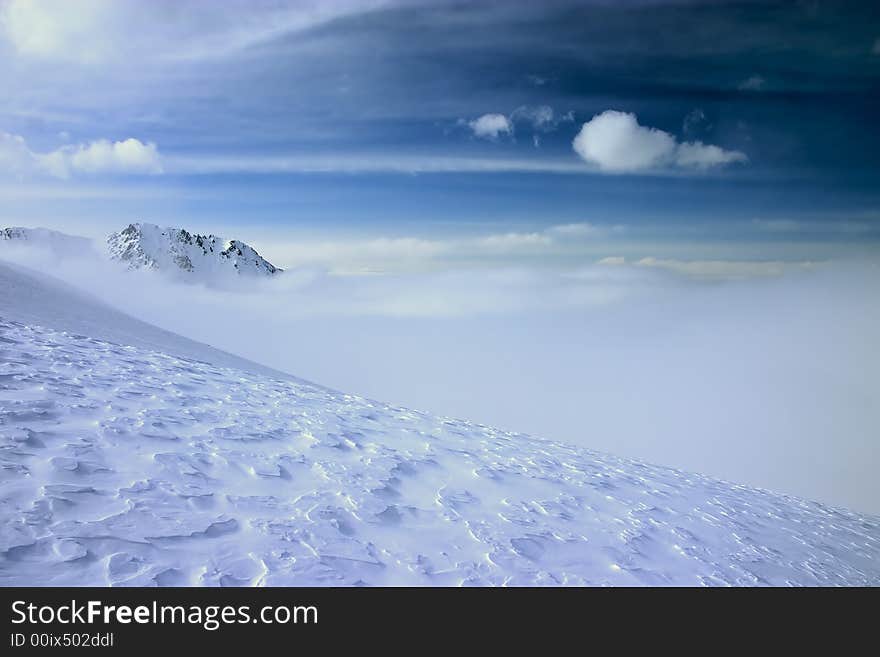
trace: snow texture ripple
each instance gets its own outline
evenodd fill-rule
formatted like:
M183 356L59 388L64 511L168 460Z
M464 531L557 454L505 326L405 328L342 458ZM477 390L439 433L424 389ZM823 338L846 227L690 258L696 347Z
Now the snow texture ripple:
M880 584L880 520L708 478L379 403L309 385L0 318L0 585L857 585Z
M562 444L392 406L329 390L140 322L47 275L0 263L0 585L876 585L880 584L880 519Z

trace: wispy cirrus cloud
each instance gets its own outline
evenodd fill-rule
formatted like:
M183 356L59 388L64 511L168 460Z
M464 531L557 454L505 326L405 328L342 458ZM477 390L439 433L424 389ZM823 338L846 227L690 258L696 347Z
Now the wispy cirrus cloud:
M396 154L372 153L329 153L274 155L249 154L237 155L214 154L170 155L163 159L166 171L183 175L195 175L219 173L397 173L410 174L433 173L490 173L519 172L571 174L589 173L590 169L581 162L567 158L498 157L440 154Z
M753 75L739 82L737 88L741 91L760 91L764 89L766 85L766 79L759 75Z
M763 232L789 236L806 235L854 235L876 233L880 232L880 221L866 219L862 220L851 218L844 218L820 220L802 220L779 218L781 219L752 219L752 226Z
M344 16L368 12L393 3L389 0L340 0L333 2L314 0L229 0L221 5L188 0L142 2L138 0L78 0L73 12L69 0L5 0L0 6L0 32L12 46L17 57L78 64L97 65L133 55L170 60L203 59L226 56L289 34L307 30Z
M512 122L525 122L531 125L534 130L542 132L548 132L554 130L564 123L569 123L574 121L574 114L571 110L561 115L549 105L545 105L531 106L526 105L515 108L511 113L510 118Z
M622 226L601 226L586 222L554 225L540 229L429 238L410 236L312 241L301 239L289 241L274 239L263 244L260 240L254 240L258 249L272 254L273 261L284 267L317 267L336 273L392 273L402 271L454 269L464 266L496 266L526 258L539 257L549 260L579 244L618 234L626 229Z
M66 58L71 60L87 62L97 60L107 55L112 48L112 36L119 31L109 29L117 20L122 4L111 0L80 0L72 12L70 3L59 0L8 0L0 6L0 32L10 43L16 55L27 58L47 59Z
M620 256L610 256L597 261L598 265L613 267L630 267L663 270L687 277L708 280L739 280L755 278L778 277L790 273L814 270L826 263L811 261L751 260L688 260L673 258L659 258L651 256L630 260Z

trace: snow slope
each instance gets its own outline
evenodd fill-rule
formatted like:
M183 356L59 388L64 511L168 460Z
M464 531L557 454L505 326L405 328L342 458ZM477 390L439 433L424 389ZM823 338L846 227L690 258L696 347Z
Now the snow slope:
M228 240L212 235L192 234L183 229L161 227L146 223L133 223L121 231L110 235L107 240L110 258L124 262L131 269L145 268L187 274L208 282L224 275L235 274L247 276L270 276L282 271L260 256L252 247L238 240Z
M114 313L50 280L5 266L0 269L0 578L0 585L527 585L531 584L694 585L880 585L880 519L673 470L345 395L280 375Z
M0 245L21 246L43 249L49 251L54 258L79 257L96 257L99 253L94 242L88 238L71 235L61 232L43 228L14 227L0 228Z
M91 338L153 350L160 350L168 354L238 369L244 369L269 376L293 378L286 374L159 328L120 312L82 291L46 274L25 267L0 260L0 316L29 325L34 324L48 326L70 333L87 335Z

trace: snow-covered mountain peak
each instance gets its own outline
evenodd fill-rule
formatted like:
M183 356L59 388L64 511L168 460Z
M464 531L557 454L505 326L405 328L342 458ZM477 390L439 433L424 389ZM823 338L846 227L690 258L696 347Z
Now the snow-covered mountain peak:
M219 274L234 274L250 276L270 276L283 271L266 260L253 248L240 240L229 240L213 235L194 234L184 229L162 227L148 223L133 223L121 231L111 234L107 241L111 258L126 263L130 269L146 268L174 272L186 272L208 280Z

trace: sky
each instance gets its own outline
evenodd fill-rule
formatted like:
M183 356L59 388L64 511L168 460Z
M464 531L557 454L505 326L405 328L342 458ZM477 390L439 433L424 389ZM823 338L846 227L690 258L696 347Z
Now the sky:
M95 265L62 261L53 253L18 260L55 271L143 319L341 390L879 513L880 491L872 466L879 461L880 364L874 338L880 331L880 130L880 6L870 2L696 2L681 0L503 2L208 0L76 0L0 0L0 225L42 226L98 239L137 220L245 240L286 274L241 294L121 278Z
M687 245L741 242L740 258L825 256L843 251L872 252L878 240L880 133L871 128L880 108L880 12L874 3L818 2L438 2L365 0L352 2L78 0L75 13L64 0L3 0L0 5L0 167L1 221L101 235L134 220L238 234L260 245L292 245L275 256L283 267L295 265L296 245L316 237L432 239L534 233L559 225L586 224L626 238L634 256L691 257Z

